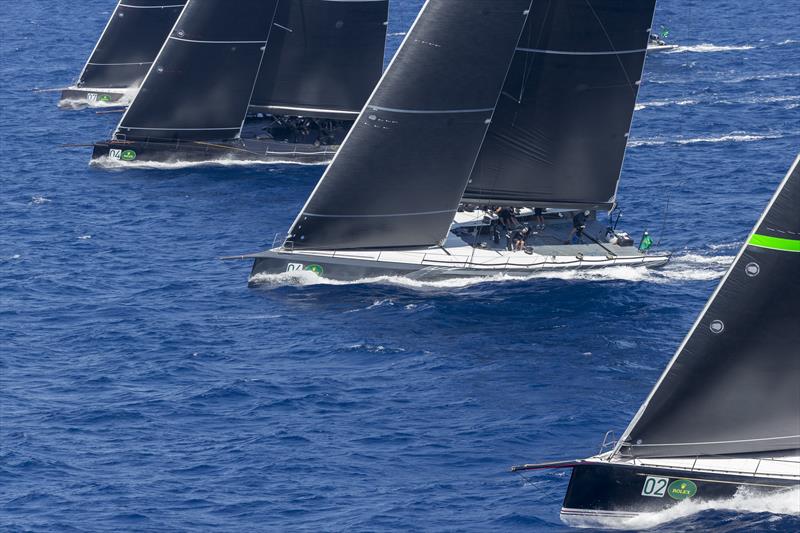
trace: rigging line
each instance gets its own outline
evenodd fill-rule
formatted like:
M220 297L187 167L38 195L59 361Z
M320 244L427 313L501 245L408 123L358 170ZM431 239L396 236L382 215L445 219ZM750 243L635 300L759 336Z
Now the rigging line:
M591 0L585 0L585 1L601 28L612 50L616 53L617 51L604 25L591 4ZM632 92L635 100L636 96L636 85L632 83L630 79L619 54L618 53L614 55L625 77L629 87ZM645 56L646 54L646 47L645 49Z

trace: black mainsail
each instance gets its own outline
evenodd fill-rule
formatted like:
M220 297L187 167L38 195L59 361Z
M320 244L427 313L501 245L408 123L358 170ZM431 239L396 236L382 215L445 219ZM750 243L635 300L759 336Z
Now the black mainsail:
M799 155L767 209L686 339L623 436L617 452L623 457L665 457L753 453L800 449L800 323L797 318L800 294L800 157Z
M78 77L77 88L107 88L124 89L138 86L150 68L164 41L184 7L186 0L120 0L87 62Z
M646 54L648 38L655 7L655 0L543 0L534 2L490 128L464 196L465 201L512 205L598 209L610 209L613 205Z
M490 121L528 14L532 0L427 0L415 22L334 159L291 228L288 240L294 248L330 249L427 246L439 243L446 236Z
M208 140L229 139L238 136L246 114L279 0L189 0L154 63L134 100L123 117L115 135L116 139L137 140Z
M281 0L272 33L251 104L253 110L275 114L354 119L359 113L381 75L383 64L388 12L388 0Z

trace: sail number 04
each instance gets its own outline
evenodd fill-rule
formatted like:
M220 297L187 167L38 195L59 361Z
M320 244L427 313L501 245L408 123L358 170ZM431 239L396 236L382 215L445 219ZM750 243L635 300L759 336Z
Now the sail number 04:
M644 483L643 489L641 494L644 496L655 497L663 497L669 484L669 478L665 477L647 476Z

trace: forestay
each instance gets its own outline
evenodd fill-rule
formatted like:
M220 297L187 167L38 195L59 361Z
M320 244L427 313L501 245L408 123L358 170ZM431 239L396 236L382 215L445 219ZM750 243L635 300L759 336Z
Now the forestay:
M655 0L541 0L534 3L493 120L465 194L465 201L527 206L606 209L613 205L645 58Z
M338 153L290 230L287 246L318 249L400 247L435 245L446 236L487 128L525 22L531 0L428 0Z
M281 0L251 105L254 110L278 114L355 119L381 76L383 65L388 12L388 0Z
M186 0L120 0L79 77L77 86L83 88L112 88L123 89L138 86L144 78L159 50L185 5Z
M625 433L618 450L623 456L658 457L732 454L800 449L800 322L797 315L800 297L800 158L799 156L762 218L659 382Z
M237 137L245 118L276 10L278 0L189 0L141 87L139 92L121 121L116 137L139 140L212 140Z

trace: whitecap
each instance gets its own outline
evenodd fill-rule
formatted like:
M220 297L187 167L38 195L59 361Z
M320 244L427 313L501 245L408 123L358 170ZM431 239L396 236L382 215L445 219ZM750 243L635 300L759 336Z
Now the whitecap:
M723 45L715 45L711 43L702 43L697 45L679 46L675 49L664 52L666 54L671 54L688 52L701 53L736 51L750 50L756 47L752 45L731 45L727 46Z
M46 197L42 195L35 195L31 197L30 205L41 205L52 202L51 201L51 200Z

